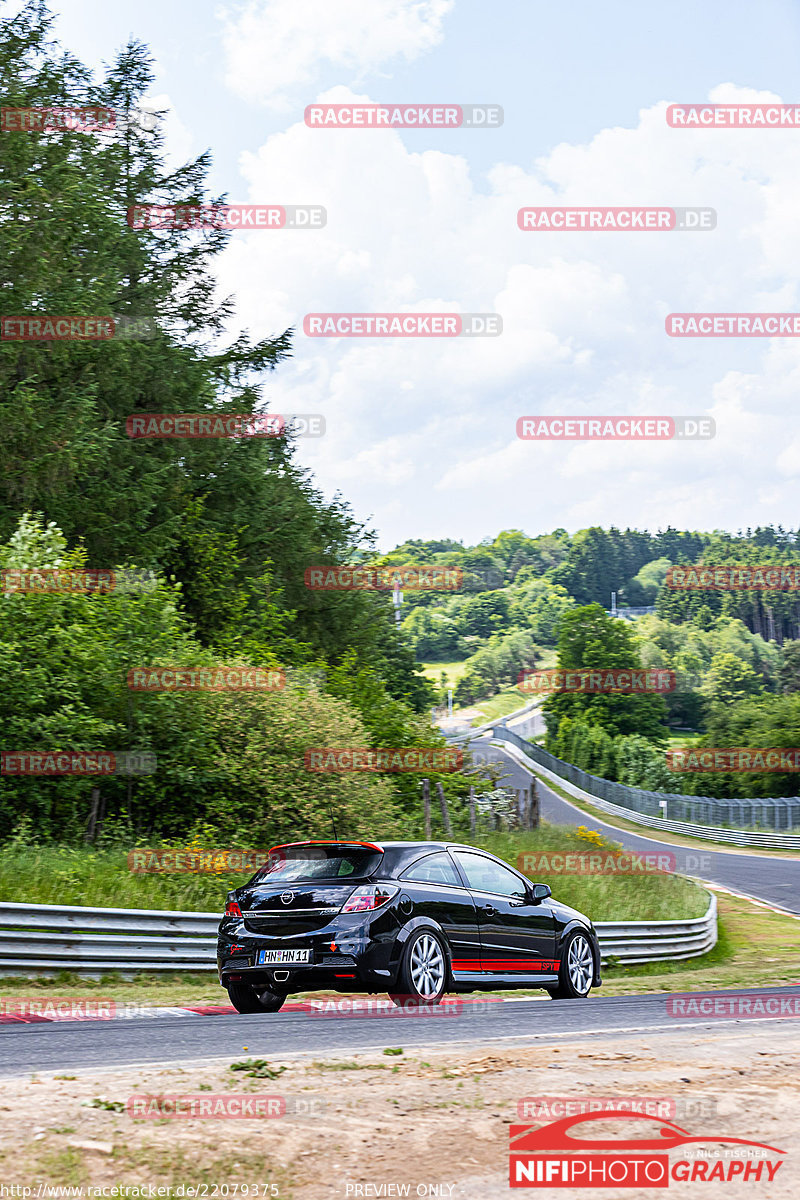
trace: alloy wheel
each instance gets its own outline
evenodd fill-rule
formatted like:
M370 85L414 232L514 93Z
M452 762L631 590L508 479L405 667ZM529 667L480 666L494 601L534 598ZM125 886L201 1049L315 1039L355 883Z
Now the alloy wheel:
M437 939L424 933L417 941L412 948L410 960L410 974L415 989L420 996L431 997L438 995L444 983L445 965L443 953Z
M581 995L586 994L590 988L593 975L593 958L590 946L586 938L579 934L572 941L569 946L567 968L570 981L576 992Z

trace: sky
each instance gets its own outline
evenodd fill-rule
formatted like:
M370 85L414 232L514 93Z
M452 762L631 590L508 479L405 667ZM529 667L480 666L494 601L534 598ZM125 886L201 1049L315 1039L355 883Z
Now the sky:
M263 401L273 412L325 414L326 436L298 441L298 457L326 497L341 493L386 549L408 538L455 538L471 544L509 527L535 533L590 524L732 530L771 523L796 527L800 454L797 401L800 378L797 338L670 338L664 324L669 312L800 312L800 128L675 130L666 123L668 103L800 102L800 7L793 3L708 0L649 6L630 2L546 4L535 0L247 0L139 0L129 7L100 0L53 0L58 38L98 74L131 35L150 46L157 66L150 100L163 109L171 164L211 149L210 190L234 203L323 205L328 217L324 229L237 231L217 261L220 292L236 297L232 334L245 327L258 338L295 327L293 358L263 380ZM503 125L477 129L312 129L304 123L305 106L320 102L500 104ZM311 312L497 313L503 333L493 338L309 338L302 317ZM702 231L521 231L516 220L521 206L709 206L717 212L716 228ZM517 438L517 418L529 416L711 416L717 433L703 441L527 441Z

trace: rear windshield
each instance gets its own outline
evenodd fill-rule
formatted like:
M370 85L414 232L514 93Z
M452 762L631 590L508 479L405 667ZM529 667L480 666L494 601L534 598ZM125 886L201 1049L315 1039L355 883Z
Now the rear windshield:
M368 876L377 868L383 853L364 847L333 846L318 846L277 848L275 860L262 868L253 879L253 883L274 883L319 879L333 879Z

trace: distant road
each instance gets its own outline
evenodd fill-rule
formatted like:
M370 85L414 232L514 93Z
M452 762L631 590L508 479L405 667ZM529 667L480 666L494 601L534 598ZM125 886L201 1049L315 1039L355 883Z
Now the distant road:
M683 852L703 857L702 871L695 872L698 877L783 908L800 916L800 858L751 854L744 851L728 852L708 848ZM628 850L651 853L655 851L682 852L675 843L663 842L654 837L640 836L608 824L598 816L590 815L558 796L538 777L542 816L553 823L574 826L588 822ZM516 788L528 788L533 773L519 763L503 748L491 746L488 735L472 742L473 747L480 746L488 761L495 761L504 765L506 774L502 781Z

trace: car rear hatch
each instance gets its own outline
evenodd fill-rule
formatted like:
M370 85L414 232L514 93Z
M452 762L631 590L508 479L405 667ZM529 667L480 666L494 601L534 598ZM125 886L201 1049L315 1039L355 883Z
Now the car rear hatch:
M239 903L247 931L279 937L289 937L322 929L337 915L355 888L373 874L383 858L383 850L373 843L304 843L275 847L270 852L270 861L239 894Z

